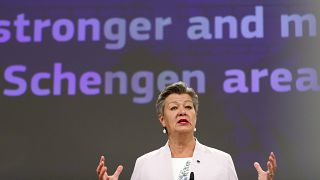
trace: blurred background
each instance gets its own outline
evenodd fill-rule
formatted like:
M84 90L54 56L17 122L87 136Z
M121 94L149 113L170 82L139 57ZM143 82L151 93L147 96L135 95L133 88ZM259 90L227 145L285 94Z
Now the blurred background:
M155 101L159 92L165 85L181 80L185 81L199 93L200 103L196 136L201 143L229 153L233 158L239 179L256 179L257 175L252 163L259 161L265 169L268 155L272 150L277 155L278 165L277 179L313 179L319 175L320 158L319 129L319 93L320 89L319 74L319 2L295 0L244 1L232 0L147 1L143 0L108 1L94 0L90 1L0 0L0 15L0 163L0 179L10 180L25 179L97 179L95 170L101 155L105 155L109 171L113 172L120 163L125 167L120 179L130 179L136 158L165 144L167 140L155 112Z

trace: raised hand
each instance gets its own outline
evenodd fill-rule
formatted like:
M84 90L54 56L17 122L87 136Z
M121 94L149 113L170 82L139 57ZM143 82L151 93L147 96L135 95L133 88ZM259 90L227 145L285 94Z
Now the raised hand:
M275 154L272 151L269 156L267 164L268 170L266 171L263 170L258 162L255 162L254 164L255 169L256 168L258 175L258 180L273 180L276 172L277 167L276 158Z
M103 156L101 156L100 161L96 169L96 170L98 177L99 180L118 180L119 177L123 169L123 166L118 166L116 171L115 171L113 175L109 176L107 172L107 167L105 165L105 157Z

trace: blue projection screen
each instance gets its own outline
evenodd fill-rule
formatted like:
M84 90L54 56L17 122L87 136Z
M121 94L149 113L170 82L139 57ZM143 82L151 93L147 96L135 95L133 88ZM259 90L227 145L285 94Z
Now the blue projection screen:
M109 172L114 171L119 163L125 167L120 179L130 179L136 158L165 144L167 140L155 112L155 101L160 90L169 84L180 80L186 82L198 92L200 103L196 136L201 143L229 153L233 158L239 179L256 179L257 175L252 163L258 161L266 168L267 157L272 150L278 157L277 179L314 179L319 176L320 159L319 128L320 87L319 76L319 1L278 0L260 1L255 0L241 1L204 0L192 1L102 1L98 0L86 1L31 1L2 0L0 8L0 51L1 55L0 102L1 121L0 132L0 179L97 179L95 170L101 155L106 155Z

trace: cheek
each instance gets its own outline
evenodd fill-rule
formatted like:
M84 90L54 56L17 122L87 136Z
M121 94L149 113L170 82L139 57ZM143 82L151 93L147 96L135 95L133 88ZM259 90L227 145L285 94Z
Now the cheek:
M197 121L197 117L196 113L193 113L190 115L195 122Z
M167 125L169 125L167 124L171 122L169 121L172 121L171 115L172 116L170 113L166 113L167 114L164 114L163 118L163 122Z
M177 114L173 111L169 111L168 113L167 111L165 115L167 120L169 120L175 117L176 115Z

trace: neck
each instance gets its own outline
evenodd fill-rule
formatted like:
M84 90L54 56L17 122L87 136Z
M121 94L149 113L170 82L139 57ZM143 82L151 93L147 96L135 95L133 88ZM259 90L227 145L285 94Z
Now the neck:
M182 134L184 135L178 134L180 135L170 136L169 137L169 142L168 142L171 152L171 157L176 158L181 158L192 157L195 147L196 142L193 134Z

